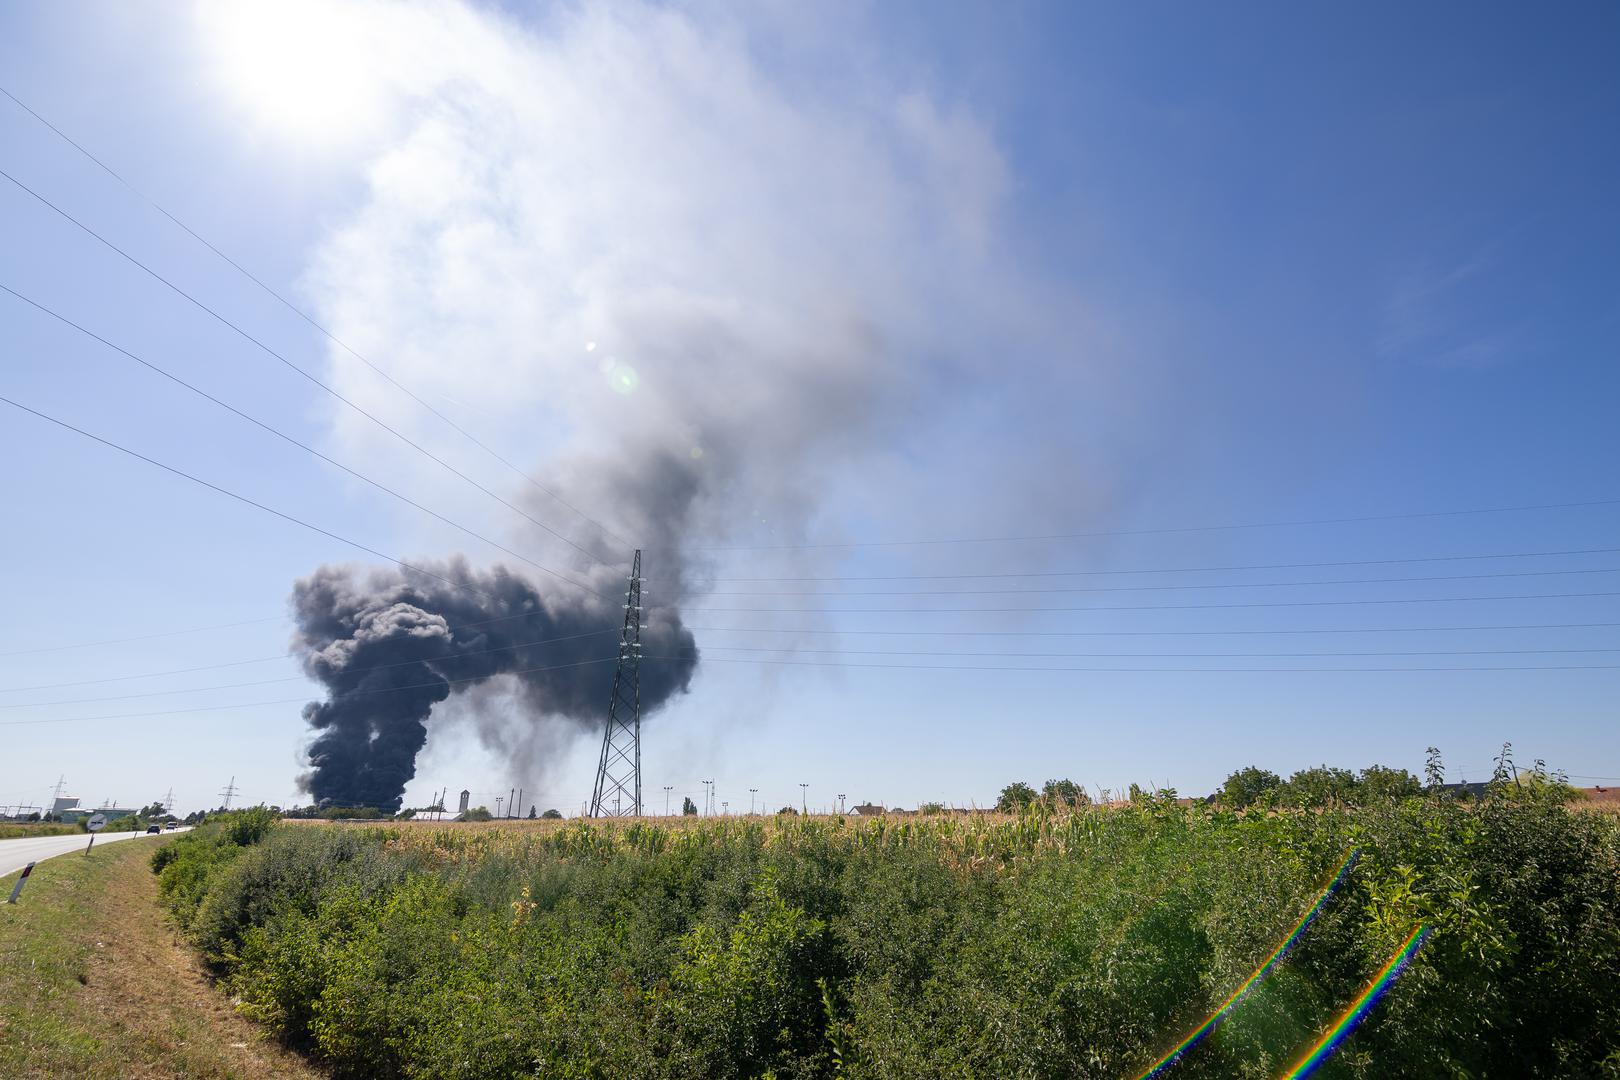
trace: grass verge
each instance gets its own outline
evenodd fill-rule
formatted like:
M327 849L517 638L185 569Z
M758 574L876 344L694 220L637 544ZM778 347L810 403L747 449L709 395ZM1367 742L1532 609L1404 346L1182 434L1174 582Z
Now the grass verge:
M7 823L0 823L0 839L24 838L74 834L84 832L78 826L58 823Z
M234 1012L228 999L207 981L200 967L163 919L149 862L154 846L170 839L152 837L45 860L36 867L17 906L0 903L0 1075L13 1080L41 1078L212 1078L315 1077L321 1075L297 1056L266 1040L260 1030ZM0 888L8 897L16 874L0 879Z

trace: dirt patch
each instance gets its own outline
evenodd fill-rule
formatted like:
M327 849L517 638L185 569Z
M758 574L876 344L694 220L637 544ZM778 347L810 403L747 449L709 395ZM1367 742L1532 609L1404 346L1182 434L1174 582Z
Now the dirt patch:
M147 865L155 842L132 841L83 858L72 854L42 863L30 881L29 909L0 928L10 940L3 951L28 956L29 986L5 987L23 994L9 997L0 1015L0 1042L13 1044L0 1052L0 1073L18 1077L166 1078L314 1078L326 1075L268 1038L262 1030L239 1015L165 919L157 902L156 879Z

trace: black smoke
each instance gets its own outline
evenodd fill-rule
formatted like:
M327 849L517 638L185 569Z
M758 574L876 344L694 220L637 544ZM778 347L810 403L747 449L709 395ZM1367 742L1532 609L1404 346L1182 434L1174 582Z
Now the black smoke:
M307 752L310 769L299 781L317 802L398 811L436 705L502 676L514 687L517 713L502 722L519 726L557 717L589 728L605 721L623 619L623 579L614 598L607 576L596 577L602 597L562 584L544 594L526 578L500 566L475 572L460 558L421 567L462 587L409 570L325 566L294 585L293 604L298 628L294 643L306 672L327 687L327 701L306 704L303 715L316 735ZM694 639L673 609L646 606L642 614L642 639L647 660L641 668L640 691L644 717L687 688L698 658Z

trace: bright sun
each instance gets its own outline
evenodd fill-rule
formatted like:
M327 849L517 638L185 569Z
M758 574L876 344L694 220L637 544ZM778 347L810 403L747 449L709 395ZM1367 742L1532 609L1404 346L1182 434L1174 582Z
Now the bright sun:
M329 0L207 0L197 6L202 41L228 94L257 121L277 134L304 143L340 143L353 138L380 121L388 97L375 39L377 27L368 26L361 6Z

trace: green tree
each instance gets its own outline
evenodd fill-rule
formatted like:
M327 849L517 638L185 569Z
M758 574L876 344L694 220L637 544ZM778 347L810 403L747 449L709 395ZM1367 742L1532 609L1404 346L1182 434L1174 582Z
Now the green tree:
M682 811L682 816L696 816L698 813L698 809L694 801L688 796L683 798Z
M1027 783L1015 782L1004 787L1000 793L995 809L1002 812L1016 812L1029 806L1037 797L1036 791Z
M1380 800L1398 799L1416 796L1422 792L1423 786L1417 778L1405 770L1373 764L1362 771L1359 782L1361 800L1368 803Z
M464 821L485 822L492 820L493 816L491 812L485 806L479 806L470 809L462 816Z
M1440 750L1434 746L1429 746L1426 751L1425 772L1425 785L1431 791L1437 791L1445 782L1445 770Z
M1318 807L1330 805L1356 805L1359 801L1359 789L1355 775L1347 769L1323 765L1296 771L1285 784L1285 796L1288 802L1301 807Z
M550 808L540 816L545 819L552 820L561 819L563 815L556 808Z
M1222 786L1220 794L1222 803L1229 808L1239 809L1253 805L1258 801L1281 788L1283 780L1275 773L1252 765L1238 770L1229 775Z
M1083 788L1071 780L1067 779L1056 780L1048 779L1043 787L1041 797L1052 805L1073 808L1089 804L1090 800Z

